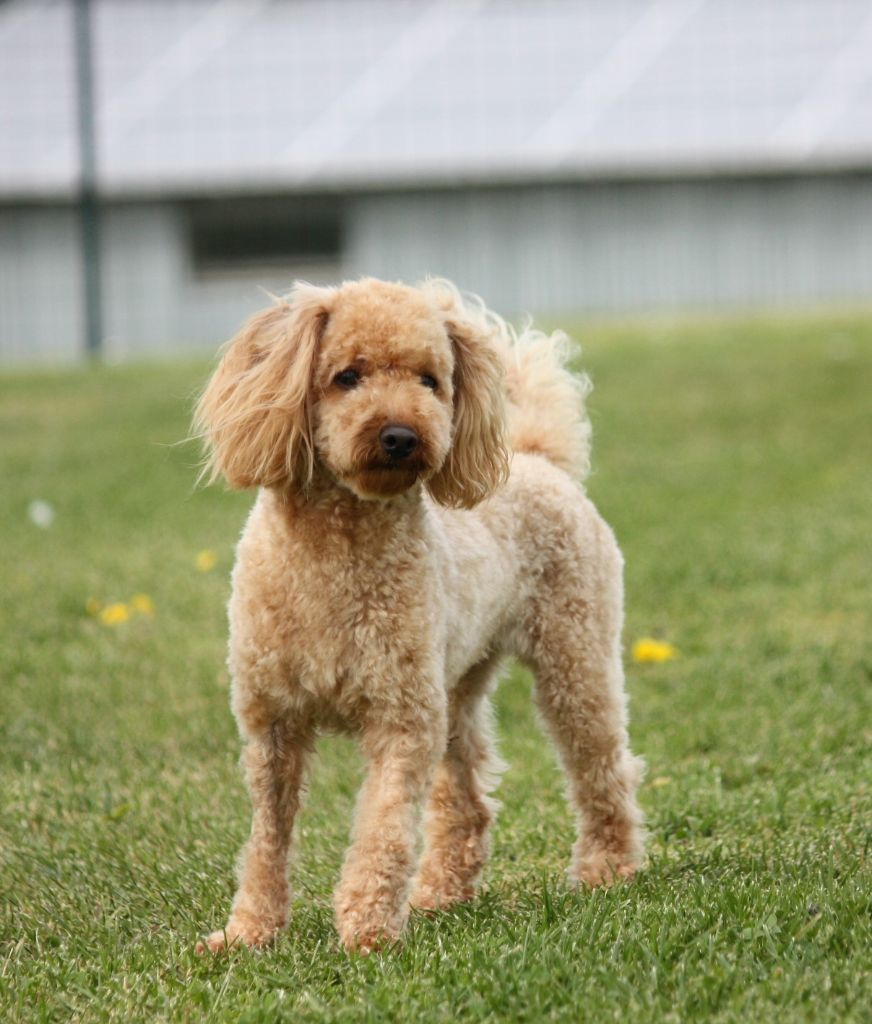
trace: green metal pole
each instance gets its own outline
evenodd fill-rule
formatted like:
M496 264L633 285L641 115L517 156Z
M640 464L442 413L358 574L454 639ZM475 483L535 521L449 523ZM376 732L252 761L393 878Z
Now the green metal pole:
M84 331L87 356L93 359L100 358L103 340L102 317L100 229L100 207L97 179L97 165L94 100L91 0L73 0L75 13L75 47L77 86L77 118L80 168L78 197L81 231L81 245L83 269L83 283Z

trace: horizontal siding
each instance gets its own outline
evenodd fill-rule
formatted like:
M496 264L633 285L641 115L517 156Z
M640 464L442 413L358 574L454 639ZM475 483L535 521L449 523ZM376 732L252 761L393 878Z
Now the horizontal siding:
M84 346L82 322L80 241L79 222L73 211L67 208L0 208L0 359L9 363L38 363L58 360L69 361L78 357Z
M447 276L506 314L621 314L660 310L709 310L872 302L872 176L822 178L628 183L368 195L345 199L344 250L334 267L321 268L330 279L367 274L411 282L429 274ZM285 293L294 278L294 267L198 275L192 262L185 207L167 202L118 204L107 209L103 219L103 273L105 349L109 359L214 350L245 317L269 301L263 290ZM75 359L83 350L78 219L71 208L33 207L0 209L0 360L6 364ZM296 208L287 200L276 200L275 217L291 219Z
M414 279L431 273L450 277L503 311L619 313L660 309L716 309L872 300L872 176L837 178L623 183L361 198L354 208L349 265L376 275Z

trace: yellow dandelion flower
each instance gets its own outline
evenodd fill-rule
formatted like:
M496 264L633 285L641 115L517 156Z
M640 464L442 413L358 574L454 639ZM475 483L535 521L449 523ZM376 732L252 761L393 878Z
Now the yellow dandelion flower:
M131 609L137 613L150 617L154 615L154 604L151 598L146 594L142 593L138 593L131 598L130 605Z
M643 638L635 642L632 648L632 658L634 662L643 663L659 663L679 657L678 649L671 643L650 638Z
M92 596L85 601L85 609L87 613L92 616L97 616L103 607L102 602Z
M198 570L202 572L208 572L215 568L217 561L217 556L214 550L209 549L205 549L198 552L196 556L195 563Z
M672 779L670 776L657 776L651 781L650 785L655 788L661 788L667 786L671 783Z
M113 603L103 608L99 614L100 621L105 625L110 626L114 626L126 622L130 617L130 612L128 606L123 603Z

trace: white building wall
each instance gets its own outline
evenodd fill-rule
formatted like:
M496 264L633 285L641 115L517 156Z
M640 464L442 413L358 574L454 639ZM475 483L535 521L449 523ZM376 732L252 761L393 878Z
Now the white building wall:
M184 342L181 329L183 317L184 259L177 209L169 204L149 203L116 207L107 210L102 221L102 274L104 298L104 352L108 358L130 358L142 354L167 354L175 352Z
M79 223L71 208L31 206L23 208L0 207L0 363L33 363L75 359L84 349Z
M574 314L578 312L619 313L666 309L758 308L819 304L872 302L872 179L868 176L833 178L595 184L433 194L382 195L361 198L353 207L348 264L379 276L415 279L428 273L448 276L504 313Z
M261 287L283 292L290 285L290 275L278 273L198 276L190 258L184 210L176 203L156 202L115 205L104 210L102 221L101 274L103 306L103 355L109 361L213 351L234 332L243 319L269 301ZM85 348L80 230L77 211L69 206L0 207L0 365L19 365L75 362L83 357Z
M366 274L413 281L428 274L448 276L510 317L527 311L553 317L637 313L655 310L771 308L821 304L872 304L872 176L606 184L390 194L346 197L345 251L328 275L337 278ZM128 203L107 208L103 222L103 276L105 351L110 360L215 350L246 317L269 301L262 289L283 294L293 281L294 267L202 274L193 266L185 207L171 202ZM78 219L72 208L35 206L0 209L0 363L71 361L84 352ZM276 216L287 216L289 207L276 205Z
M109 209L104 216L104 278L106 315L104 348L108 359L124 359L142 356L165 356L214 350L234 333L243 319L269 302L261 288L285 290L288 284L285 275L270 271L260 274L198 274L191 258L185 210L177 203L123 204Z

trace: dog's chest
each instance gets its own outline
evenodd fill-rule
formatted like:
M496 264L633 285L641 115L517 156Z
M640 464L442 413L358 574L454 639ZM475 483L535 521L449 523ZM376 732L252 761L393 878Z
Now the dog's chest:
M241 544L234 580L233 617L238 620L236 634L254 627L259 634L255 646L282 661L290 697L313 698L325 711L347 720L358 718L364 705L408 697L414 688L433 678L444 639L424 540L406 536L400 546L387 539L357 547L346 538L322 538L320 544Z

